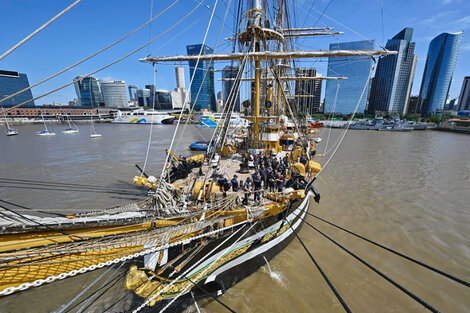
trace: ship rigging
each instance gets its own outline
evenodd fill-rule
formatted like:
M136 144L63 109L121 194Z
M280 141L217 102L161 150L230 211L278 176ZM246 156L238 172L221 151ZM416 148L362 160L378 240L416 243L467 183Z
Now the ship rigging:
M145 174L149 148L140 175L134 178L135 183L155 189L154 194L140 201L105 209L49 218L20 214L6 208L0 210L2 232L0 236L0 295L5 296L106 267L106 272L126 266L126 272L107 281L111 287L125 277L125 288L135 294L137 301L130 307L133 313L150 307L159 311L184 309L199 299L213 297L227 310L235 312L216 297L255 271L297 237L347 313L351 310L297 233L307 217L316 217L308 212L311 201L320 202L320 195L314 186L315 180L337 150L347 131L343 133L330 158L322 165L314 160L316 132L297 120L288 97L290 77L288 73L293 59L350 56L377 57L395 53L385 50L290 51L292 38L307 36L334 36L342 34L329 28L292 28L287 21L288 12L285 0L274 1L275 20L268 19L265 1L253 0L245 11L239 6L237 13L241 18L233 39L240 52L203 54L193 56L147 57L140 60L152 64L154 76L159 63L189 61L199 62L208 61L237 61L239 68L223 112L224 122L217 125L206 153L185 158L174 153L183 107L160 176L152 178ZM246 107L250 114L244 117L252 123L243 131L233 131L230 122L243 81L253 81L252 96ZM383 274L374 271L433 313L435 308ZM468 283L427 265L431 270L468 287ZM89 301L68 306L72 310L81 304L79 311L89 308ZM217 5L216 0L203 41L204 45ZM289 129L281 120L283 115L292 119L293 127ZM341 81L344 77L305 77L301 79L328 79ZM235 181L228 185L227 176ZM266 174L263 170L272 172L272 177ZM99 290L110 287L104 284ZM68 186L79 189L84 186ZM1 199L4 204L13 204ZM105 310L118 303L119 299Z

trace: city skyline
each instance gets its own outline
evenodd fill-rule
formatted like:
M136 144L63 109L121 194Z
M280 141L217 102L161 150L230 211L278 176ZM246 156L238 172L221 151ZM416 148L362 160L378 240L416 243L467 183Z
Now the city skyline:
M353 31L384 45L386 38L390 38L404 27L413 27L415 31L416 53L419 58L413 88L412 95L418 94L424 69L427 48L431 39L443 32L452 32L460 30L470 30L470 4L465 1L416 1L412 3L399 0L392 3L384 2L384 33L381 28L380 4L357 1L342 3L333 1L322 16L317 11L323 12L328 3L319 0L307 16L312 1L301 0L293 3L299 23L334 26L336 30L346 32L338 38L307 39L303 44L305 49L325 49L336 40L344 42L364 39ZM3 60L0 68L27 73L32 84L86 56L125 34L148 20L150 1L136 1L132 15L127 9L128 2L116 0L112 9L101 3L84 1ZM138 58L150 55L185 54L185 45L202 41L214 1L208 1L209 8L202 6L182 24L175 28L173 35L167 35L141 51L119 63L97 74L101 79L124 80L131 84L142 86L152 83L153 75L151 66L138 62ZM33 95L37 96L71 80L76 76L90 72L144 43L164 31L191 9L187 3L178 3L152 25L137 33L122 44L44 84L33 89ZM64 2L53 0L42 3L5 0L1 5L6 17L0 23L5 30L15 27L16 32L4 32L0 49L6 50L63 8ZM458 98L463 78L469 74L467 70L470 57L470 40L464 35L461 52L451 88L449 98ZM158 66L157 88L172 90L175 85L172 66ZM74 87L68 87L47 97L37 100L37 104L68 101L74 98ZM225 5L220 2L206 44L214 48L218 29L225 12ZM325 59L312 62L302 62L300 67L315 67L320 74L327 75ZM221 37L229 37L232 18L229 13L227 23ZM154 16L169 4L156 2L154 6ZM219 47L224 43L221 39L215 52L225 51L227 46ZM219 63L216 69L221 69L228 64ZM222 89L221 84L216 83L216 92ZM190 76L185 64L187 84ZM220 78L220 73L216 73L215 82ZM348 28L333 22L338 20ZM401 10L404 5L410 10Z

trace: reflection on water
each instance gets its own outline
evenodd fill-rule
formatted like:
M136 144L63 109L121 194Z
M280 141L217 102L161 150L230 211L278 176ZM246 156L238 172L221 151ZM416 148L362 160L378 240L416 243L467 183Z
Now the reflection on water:
M311 212L466 280L470 280L470 232L469 228L470 178L470 136L429 131L401 133L350 130L329 165L319 177L316 186L323 196L320 204L312 204ZM97 124L97 131L104 137L90 140L88 126L82 126L80 134L62 135L60 125L50 127L58 135L49 138L34 136L40 125L19 127L20 136L12 137L0 136L0 178L27 179L111 187L129 192L105 193L97 187L94 191L35 189L0 182L0 198L38 209L72 213L81 209L105 207L128 202L144 196L146 192L129 184L138 171L133 164L143 164L146 150L149 127L140 125L117 125ZM343 312L342 308L296 239L288 247L270 262L271 271L265 266L229 290L221 299L237 312ZM299 234L349 306L355 312L423 312L424 308L305 225ZM468 312L470 307L470 294L467 288L344 233L309 216L307 220L369 262L430 304L443 312ZM32 290L0 300L0 312L36 311L42 313L60 308L43 299L52 293L59 304L70 300L97 277L97 272ZM161 168L174 126L155 126L147 172L156 173ZM179 142L177 153L188 154L187 147L192 141L209 137L212 130L198 128L190 125ZM223 308L214 301L200 302L203 312L224 312ZM113 297L122 292L122 283L118 282L111 291L99 299L109 303ZM322 129L323 140L318 149L320 153L324 151L328 130ZM342 130L331 130L330 146L335 142ZM118 304L123 309L132 298L128 297ZM279 274L282 282L278 282L270 273ZM328 155L318 160L325 163ZM90 309L98 312L105 307Z

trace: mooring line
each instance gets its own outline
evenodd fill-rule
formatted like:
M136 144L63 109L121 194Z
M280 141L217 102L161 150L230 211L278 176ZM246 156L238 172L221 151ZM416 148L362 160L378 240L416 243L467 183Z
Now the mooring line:
M355 254L333 239L312 225L304 219L300 217L303 221L303 222L312 228L333 243L366 266L400 290L406 294L414 300L424 306L425 308L434 313L441 313L439 311L429 304L395 281L383 273L363 259Z
M450 279L463 285L470 288L470 283L466 281L451 274L445 272L416 259L406 255L393 249L383 245L351 231L345 228L335 224L327 220L313 214L307 212L307 214L324 222L343 231L370 243L381 248L401 257L421 266L426 268L438 274Z
M309 256L312 261L315 265L337 298L343 307L346 312L351 313L353 313L352 312L337 290L332 283L328 277L324 272L318 263L310 252L297 233L290 223L290 222L285 219L284 219L292 230L295 235Z
M200 286L188 277L182 277L188 281L205 294L209 296L225 308L229 311L233 313L238 313L235 311L223 302L217 298L217 297L210 293L201 286ZM172 269L176 269L172 266L171 267Z

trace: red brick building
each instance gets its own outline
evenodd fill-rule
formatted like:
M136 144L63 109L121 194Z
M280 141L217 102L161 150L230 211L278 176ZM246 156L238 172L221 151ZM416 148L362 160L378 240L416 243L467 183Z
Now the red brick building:
M38 106L34 108L21 108L21 107L13 109L4 114L8 117L15 118L36 118L42 115L47 116L57 116L57 117L69 115L75 116L80 115L94 115L98 114L98 109L85 108L81 107L68 107L46 106Z

